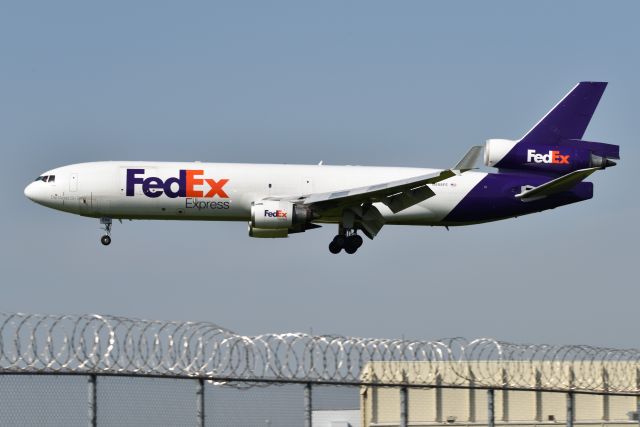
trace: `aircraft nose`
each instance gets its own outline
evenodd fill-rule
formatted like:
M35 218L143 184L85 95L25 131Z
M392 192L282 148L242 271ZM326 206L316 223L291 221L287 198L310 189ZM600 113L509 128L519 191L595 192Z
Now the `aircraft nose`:
M33 201L34 201L35 197L35 188L34 190L35 185L34 184L36 183L31 183L25 187L24 191L24 195L29 199Z

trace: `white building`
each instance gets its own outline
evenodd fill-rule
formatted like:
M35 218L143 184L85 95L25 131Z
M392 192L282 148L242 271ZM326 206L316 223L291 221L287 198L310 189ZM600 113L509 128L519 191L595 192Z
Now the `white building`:
M360 424L360 411L356 409L357 410L314 410L312 413L312 423L313 427L358 427Z
M408 388L408 414L409 426L482 426L488 423L488 392L482 389L426 388ZM531 391L511 391L494 390L495 426L552 426L565 424L567 412L567 393ZM637 425L636 416L637 398L633 396L622 396L574 394L574 426L600 426L605 427ZM420 378L419 382L427 383L429 374L437 373L432 384L448 384L457 383L461 386L473 386L472 381L460 379L460 364L456 364L457 375L453 370L453 363L428 362L421 366L414 363L410 365L399 363L374 363L369 364L362 378L370 381L372 376L389 378L391 369L396 371L396 378L404 376L412 384L412 377ZM363 387L361 394L361 427L387 427L398 426L400 422L400 387ZM510 376L515 376L526 381L528 377L535 386L550 388L549 381L556 387L563 381L568 383L573 373L558 381L558 372L569 372L571 365L560 362L538 362L529 373L528 366L520 362L502 363L502 375L506 380ZM622 375L638 375L635 368L609 363L590 362L589 368L579 373L598 372L603 376L593 382L602 384L602 378L613 378ZM468 378L474 378L471 372ZM434 371L434 364L438 365Z

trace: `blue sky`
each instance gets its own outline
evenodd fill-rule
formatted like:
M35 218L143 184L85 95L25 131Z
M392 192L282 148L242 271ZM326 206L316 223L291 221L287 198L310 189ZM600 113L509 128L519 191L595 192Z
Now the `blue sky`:
M429 338L448 336L493 336L504 340L637 347L635 317L640 291L636 285L640 211L634 163L638 158L639 66L637 2L362 2L60 2L3 2L0 6L0 140L3 155L0 260L2 280L0 311L58 313L102 313L160 319L208 320L245 334L298 330L363 336ZM99 245L98 221L47 210L23 198L23 187L42 171L61 165L93 160L193 160L227 162L347 164L441 167L452 166L467 149L492 137L519 138L575 84L584 79L610 82L585 138L621 145L621 165L593 176L595 198L587 202L514 220L457 229L387 227L355 256L332 256L326 246L335 232L332 226L277 241L249 239L244 223L129 222L114 225L114 243L108 249Z

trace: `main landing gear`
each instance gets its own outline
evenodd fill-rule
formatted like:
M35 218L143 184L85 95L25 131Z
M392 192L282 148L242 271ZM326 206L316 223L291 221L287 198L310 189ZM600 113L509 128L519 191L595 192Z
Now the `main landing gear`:
M354 254L363 243L363 239L360 235L356 234L356 230L346 230L341 227L338 236L337 234L329 245L329 249L332 254L338 254L343 248L347 254Z
M106 233L102 236L100 240L103 245L108 246L111 242L111 236L110 238L112 223L112 219L110 218L100 218L100 225L101 223L104 227L104 231Z

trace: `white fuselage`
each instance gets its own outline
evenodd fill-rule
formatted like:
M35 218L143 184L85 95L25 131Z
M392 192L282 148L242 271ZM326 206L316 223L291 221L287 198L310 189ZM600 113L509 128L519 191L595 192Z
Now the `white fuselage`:
M271 197L299 197L315 193L322 193L366 186L419 176L439 171L434 169L387 167L213 163L185 162L123 162L112 161L75 164L51 170L42 175L55 177L54 182L35 181L24 190L28 198L48 207L85 216L122 219L211 220L234 221L250 221L252 203ZM375 205L384 216L387 224L437 225L487 174L471 171L429 186L436 195L395 215L381 202ZM316 222L338 222L340 218L322 217Z

